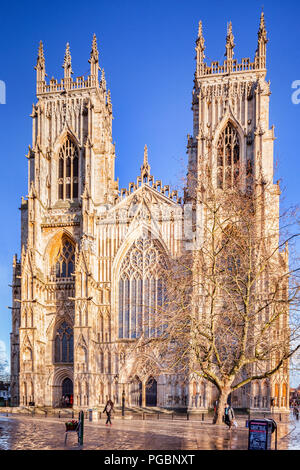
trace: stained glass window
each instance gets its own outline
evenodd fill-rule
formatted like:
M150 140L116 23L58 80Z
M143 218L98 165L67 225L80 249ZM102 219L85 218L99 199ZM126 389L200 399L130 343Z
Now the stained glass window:
M55 363L73 363L73 329L65 321L60 326L56 332L55 341Z
M55 266L56 276L57 278L61 278L70 277L74 270L75 258L75 249L73 245L68 239L63 240L56 258Z
M121 265L119 280L119 338L137 338L143 329L146 336L159 334L159 329L155 322L155 318L158 312L162 307L163 303L163 271L167 268L165 257L158 242L147 238L140 238L131 247Z

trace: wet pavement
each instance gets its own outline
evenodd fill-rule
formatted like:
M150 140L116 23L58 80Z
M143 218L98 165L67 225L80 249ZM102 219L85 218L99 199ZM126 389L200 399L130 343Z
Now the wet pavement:
M230 431L224 425L216 426L208 422L175 420L164 419L160 420L134 420L115 418L112 426L106 427L103 419L96 423L85 421L83 450L246 450L248 446L248 430L245 426L245 419L238 420L238 429ZM60 419L51 417L45 418L16 415L0 415L0 450L73 450L78 448L76 433L69 433L66 446L64 445L65 433L65 418ZM291 415L290 422L286 423L278 423L278 429L277 450L300 450L300 421L296 421ZM275 449L275 432L272 436L272 449Z

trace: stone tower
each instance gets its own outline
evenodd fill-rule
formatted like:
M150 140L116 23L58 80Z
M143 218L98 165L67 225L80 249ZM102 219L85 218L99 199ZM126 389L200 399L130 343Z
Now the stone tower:
M264 207L273 214L271 226L261 224L262 233L268 234L270 230L279 235L279 202L280 190L278 184L273 184L273 161L274 127L269 127L269 113L270 83L266 81L266 46L268 42L264 16L262 11L259 26L257 47L254 59L244 58L239 61L233 57L235 45L231 21L228 23L225 50L225 60L222 64L215 60L209 66L205 61L205 41L203 35L202 22L199 23L198 37L196 41L196 67L192 102L193 118L193 135L188 137L188 168L189 182L185 195L185 201L197 205L195 187L201 183L201 175L206 167L210 169L213 187L221 190L235 184L236 177L243 174L245 185L255 181L257 185L268 185L269 190L265 194ZM281 410L287 409L289 384L288 365L264 383L254 382L247 389L247 394L243 394L241 390L235 393L235 406L257 409L270 409L271 404ZM280 253L281 263L288 263L288 254L287 250ZM198 231L201 232L205 217L199 213ZM274 246L279 246L279 237L273 236ZM268 215L260 213L260 221L266 220Z
M101 406L109 396L119 404L124 388L130 404L165 402L165 392L157 393L157 381L141 372L138 377L129 377L126 366L126 346L138 333L138 320L147 314L147 309L128 302L128 295L137 302L156 302L161 288L159 273L163 257L178 252L180 241L174 240L175 226L181 224L181 208L177 193L151 175L146 145L140 176L126 188L119 190L114 174L115 149L112 140L112 109L110 92L107 88L104 69L99 82L99 56L96 39L94 35L90 57L90 75L73 80L70 47L67 43L63 65L64 77L60 82L53 78L47 84L43 46L40 42L36 67L36 86L37 102L32 108L33 130L32 144L28 153L28 199L21 198L21 260L13 259L13 329L11 337L12 404L58 407L62 405L62 399L67 397L75 407ZM150 212L159 207L173 214L169 221L160 216L158 226L154 227L150 220ZM146 381L153 382L152 390L146 392ZM147 299L149 292L148 282L152 283L151 300ZM178 208L180 218L173 217Z
M115 149L112 140L112 108L109 90L106 85L104 69L99 81L99 56L96 38L94 34L90 56L90 74L86 77L79 77L73 80L70 47L67 43L63 65L64 76L60 82L52 78L47 85L43 46L42 41L39 47L36 68L36 85L37 103L32 106L32 144L27 155L28 161L28 200L22 199L21 210L21 258L19 263L14 257L12 357L12 395L14 403L27 404L31 402L43 405L57 405L62 392L56 393L57 383L61 386L60 377L65 379L65 391L70 393L70 383L74 378L74 363L82 368L88 367L89 346L99 333L95 305L107 302L106 292L99 283L98 269L95 265L95 221L107 204L113 203L118 194L118 184L114 176ZM86 362L81 366L82 357L73 357L74 344L78 345L78 354L86 355ZM75 273L75 264L79 275Z

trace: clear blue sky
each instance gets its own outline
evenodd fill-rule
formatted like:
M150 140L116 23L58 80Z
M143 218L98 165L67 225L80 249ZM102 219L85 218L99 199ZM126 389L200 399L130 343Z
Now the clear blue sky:
M195 45L199 19L203 21L207 60L224 60L226 25L231 19L236 43L235 58L254 57L261 7L263 2L269 41L267 51L268 77L271 81L271 102L270 125L275 124L275 159L279 161L275 179L282 178L286 190L284 204L299 203L300 166L299 139L300 105L293 105L291 99L293 80L300 80L299 29L300 3L295 1L255 0L250 3L240 1L162 0L132 0L62 1L52 0L51 2L31 1L1 2L1 18L0 79L6 82L6 105L0 105L1 175L0 195L2 228L0 234L0 341L4 341L9 352L9 334L11 330L11 314L7 307L11 305L10 289L13 253L20 253L20 198L27 195L27 162L25 155L31 142L31 108L35 98L35 67L39 40L43 39L48 77L61 78L66 41L70 43L74 76L79 76L88 72L92 35L96 32L100 53L100 66L105 68L107 82L112 94L114 120L113 125L113 137L116 144L116 176L120 178L120 187L124 187L138 175L141 166L144 146L147 142L152 173L166 184L176 185L183 172L182 161L186 161L186 135L192 131L191 95L193 84Z

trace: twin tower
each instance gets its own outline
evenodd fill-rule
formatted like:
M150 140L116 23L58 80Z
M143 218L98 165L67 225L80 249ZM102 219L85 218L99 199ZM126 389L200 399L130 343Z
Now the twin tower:
M36 68L36 87L37 101L32 108L33 131L28 153L28 196L21 202L21 256L13 261L13 298L11 348L11 392L13 405L27 406L30 402L41 406L58 407L66 404L75 408L102 407L109 396L118 405L124 390L129 406L156 405L164 407L185 407L207 410L215 399L215 390L209 383L196 377L182 377L166 373L153 377L145 370L132 372L132 360L127 357L128 346L139 334L139 324L149 321L150 329L149 307L156 308L161 300L163 290L162 267L166 258L179 256L183 248L182 240L178 235L182 230L184 206L193 196L188 186L183 200L169 187L151 175L146 146L140 174L126 188L120 189L114 172L115 148L112 139L112 104L103 69L99 80L99 54L94 34L90 56L90 74L73 80L70 49L67 43L63 66L64 76L60 82L52 78L47 83L43 46L40 42ZM266 81L266 31L263 13L260 20L257 49L254 59L234 60L234 39L231 22L228 26L225 63L205 63L205 48L201 22L196 43L196 68L193 93L193 135L188 137L188 173L197 172L201 164L207 160L211 162L216 185L221 188L234 178L234 170L224 173L224 161L216 156L231 154L231 164L250 165L256 177L263 178L273 184L273 128L269 129L269 85ZM259 386L258 394L270 397L275 385L270 381ZM238 407L249 408L250 395L237 392ZM279 188L275 184L269 204L277 211L279 202ZM171 217L159 216L154 225L149 222L157 207ZM256 401L267 410L270 406L270 399ZM288 382L288 377L280 377L279 390ZM234 145L228 146L226 138L229 134Z

